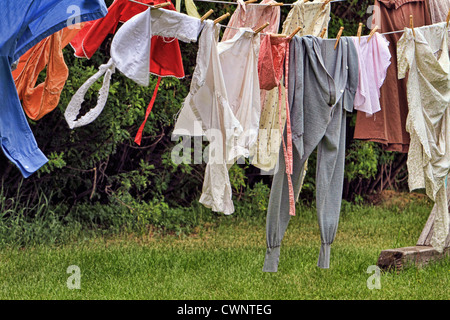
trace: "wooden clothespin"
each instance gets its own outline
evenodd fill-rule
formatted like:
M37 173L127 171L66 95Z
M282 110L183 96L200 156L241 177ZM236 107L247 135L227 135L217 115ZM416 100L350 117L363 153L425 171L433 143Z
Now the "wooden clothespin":
M271 37L276 37L287 38L287 35L285 34L270 34Z
M321 8L323 10L328 3L332 1L330 0L326 0L323 4Z
M450 19L450 9L449 11L446 19L447 27L448 28L449 27Z
M372 30L369 35L368 39L367 40L368 43L372 37L378 29L379 28L377 24Z
M172 2L167 2L155 5L151 5L144 3L133 0L128 0L128 1L142 5L149 7L150 7L151 10L156 9L162 8L170 5L171 3Z
M304 0L304 3L311 1L309 0Z
M158 4L151 7L151 9L157 9L165 7L171 5L171 2L167 2L159 4Z
M358 31L357 32L357 36L359 40L359 44L361 40L361 39L363 24L361 23L359 23Z
M414 38L416 36L415 33L414 26L413 15L410 15L410 26L412 30Z
M245 4L254 3L258 1L259 0L248 0L244 2Z
M338 44L343 32L344 28L343 25L342 28L341 26L337 36L336 41L334 48L336 50Z
M296 34L303 28L300 26L299 26L287 37L290 42L295 35Z
M202 21L200 22L202 22L208 18L214 11L213 9L210 9L206 14L202 16L200 20Z
M283 3L270 3L270 6L283 6Z
M227 12L227 13L214 20L214 24L218 24L216 23L220 22L225 19L229 16L230 16L230 13Z
M324 37L327 30L326 26L325 29L324 27L319 37L322 38Z
M259 27L255 30L254 31L255 34L257 34L267 27L269 24L269 22L266 22L266 23Z

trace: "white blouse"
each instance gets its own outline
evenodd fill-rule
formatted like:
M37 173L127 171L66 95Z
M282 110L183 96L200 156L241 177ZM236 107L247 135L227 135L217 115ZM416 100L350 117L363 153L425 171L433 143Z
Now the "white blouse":
M239 157L249 157L250 147L255 143L259 127L260 109L260 92L257 68L260 40L250 28L241 28L232 39L218 43L218 37L219 27L214 25L212 21L207 20L199 41L199 49L197 57L197 64L191 85L190 92L185 101L176 123L173 135L205 136L210 142L208 149L208 159L200 202L214 211L226 214L233 214L234 210L232 199L232 191L228 174L228 170Z
M442 252L449 229L449 215L445 187L445 180L450 168L450 65L448 49L448 32L445 22L433 25L415 28L415 37L411 29L405 28L404 34L397 43L398 73L399 80L405 78L408 71L407 93L408 105L409 110L406 123L406 130L410 133L411 139L407 162L408 172L408 181L410 190L425 188L427 194L436 204L438 208L436 215L434 233L430 244L437 250Z

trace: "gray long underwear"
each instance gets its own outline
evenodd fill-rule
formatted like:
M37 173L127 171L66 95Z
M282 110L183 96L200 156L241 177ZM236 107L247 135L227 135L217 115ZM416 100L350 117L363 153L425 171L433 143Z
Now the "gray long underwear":
M358 56L353 41L347 37L342 37L335 51L334 47L336 40L307 36L301 37L295 36L290 44L289 77L289 98L293 143L293 171L292 180L296 201L298 200L303 171L303 165L313 151L317 146L316 191L317 213L322 243L318 260L318 268L329 268L330 258L330 246L334 239L338 225L342 195L344 172L346 121L346 114L353 111L353 102L358 83ZM278 267L281 243L290 219L288 186L283 153L279 152L279 168L273 179L268 208L266 226L267 248L263 272L276 272Z

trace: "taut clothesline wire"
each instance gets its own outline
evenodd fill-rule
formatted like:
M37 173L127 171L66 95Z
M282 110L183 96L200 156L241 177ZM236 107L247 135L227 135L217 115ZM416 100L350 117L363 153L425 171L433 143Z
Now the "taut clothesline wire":
M384 35L399 33L403 33L405 31L403 30L399 30L395 31L382 33L378 33ZM450 30L447 31L450 32ZM421 27L416 27L419 28Z
M216 3L229 4L237 4L237 2L226 1L214 0L195 0L193 1L206 2ZM271 4L252 3L248 3L245 5L256 5L267 6ZM295 3L284 3L280 6L291 6L295 5ZM330 3L347 1L349 0L332 0L334 1L330 1Z
M379 33L379 34L384 35L397 33L401 33L405 31L403 30L397 30L399 31L395 31L383 33ZM225 28L229 28L237 30L238 30L241 28L229 26L218 23L219 26ZM261 32L259 34L265 35L269 35L269 34ZM328 40L332 39L334 38L330 38ZM364 37L366 37L365 36L361 36ZM449 31L450 33L450 30L448 30ZM365 35L367 36L369 35Z
M193 0L196 1L212 3L231 4L239 4L236 2L227 1L213 0ZM245 5L256 5L267 6L270 4L253 3L249 3ZM152 7L152 5L150 5L133 0L130 0L128 1ZM291 6L295 5L295 3L284 3L280 6ZM334 1L330 1L330 3L337 2L341 2L346 1L348 0L332 0Z
M237 4L237 2L224 1L216 0L195 0L193 1L208 2L214 3L231 4ZM403 30L399 30L395 31L388 32L382 33L378 33L384 35L399 33L403 33L405 31ZM220 27L236 29L238 30L239 28L229 26L220 24L218 24ZM151 7L151 5L145 4L134 0L130 0L128 1L140 4L150 7ZM265 5L267 6L269 4L249 3L246 5ZM346 0L332 0L334 1L330 1L330 3L348 1ZM283 6L292 6L296 3L291 3L289 4L283 4ZM268 34L264 33L260 32L260 34L266 35Z

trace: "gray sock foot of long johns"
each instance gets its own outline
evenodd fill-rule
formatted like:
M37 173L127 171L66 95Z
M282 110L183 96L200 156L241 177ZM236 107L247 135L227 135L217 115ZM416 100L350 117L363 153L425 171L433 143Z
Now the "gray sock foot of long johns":
M280 254L280 246L272 248L267 248L265 258L263 269L264 272L277 272Z
M317 266L321 268L328 269L330 264L330 254L331 244L323 244L322 242L321 246L318 261Z

